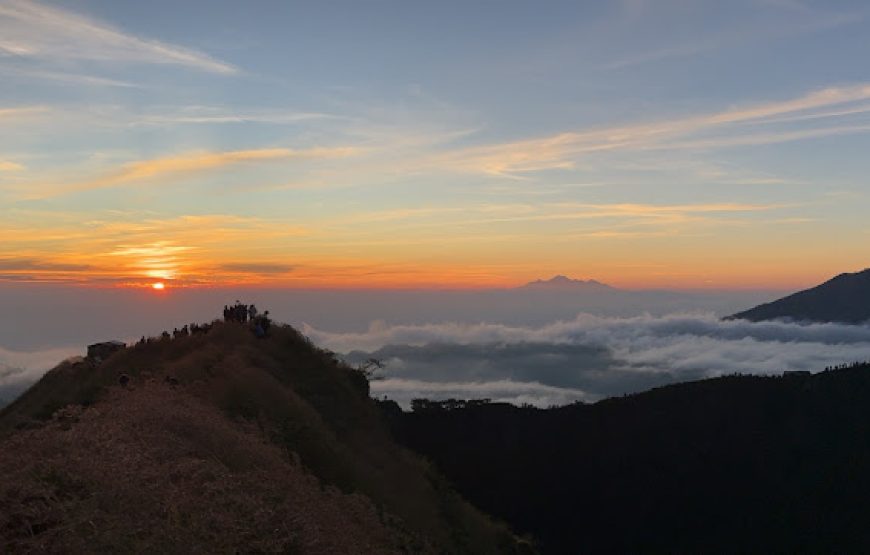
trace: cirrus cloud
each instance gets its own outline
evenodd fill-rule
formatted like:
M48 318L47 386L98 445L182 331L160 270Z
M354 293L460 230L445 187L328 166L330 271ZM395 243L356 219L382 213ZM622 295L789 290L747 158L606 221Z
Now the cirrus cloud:
M68 184L51 184L34 187L29 185L24 197L30 199L40 199L65 194L115 187L160 178L166 180L215 170L225 166L287 160L306 160L349 157L359 153L359 149L351 147L313 147L302 149L280 148L268 148L226 151L200 151L130 162L101 176L94 178Z
M205 54L188 48L155 40L137 37L126 33L106 23L61 8L51 7L36 2L19 0L4 0L0 5L0 55L51 60L75 59L96 61L149 63L178 65L219 74L233 74L239 71L236 67Z

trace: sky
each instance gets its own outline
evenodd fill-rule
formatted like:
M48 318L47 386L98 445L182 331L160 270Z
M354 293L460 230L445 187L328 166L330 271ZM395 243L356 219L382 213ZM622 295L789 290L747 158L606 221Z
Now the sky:
M790 0L697 0L402 2L42 1L0 0L0 280L107 287L164 284L168 287L469 288L508 287L559 273L628 288L798 289L866 266L870 115L870 7L865 2Z

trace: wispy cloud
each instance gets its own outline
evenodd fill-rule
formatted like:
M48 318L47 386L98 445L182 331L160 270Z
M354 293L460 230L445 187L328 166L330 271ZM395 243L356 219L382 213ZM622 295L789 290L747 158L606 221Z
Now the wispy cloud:
M497 223L569 220L589 220L608 219L629 220L636 222L651 220L664 224L690 221L704 215L762 212L783 208L783 205L771 204L727 203L687 204L662 205L631 203L590 203L560 202L535 204L451 206L410 208L367 213L356 216L343 217L342 221L349 225L389 222L393 224L403 221L411 222L412 226L481 225Z
M812 111L839 105L845 105L870 99L870 84L859 84L854 86L825 88L790 100L765 103L705 114L651 122L601 128L584 131L570 131L539 138L499 144L476 146L442 153L429 160L430 165L449 168L455 171L482 173L510 177L521 177L524 173L545 170L573 168L581 157L601 153L626 150L715 148L719 147L766 144L807 139L849 133L862 133L870 130L866 125L825 126L798 130L775 130L765 129L766 120L778 116L791 115L810 116ZM817 113L817 119L825 120L825 113ZM743 124L754 124L750 129Z
M847 125L800 130L749 134L742 135L690 140L683 142L677 142L649 147L653 149L679 149L683 150L702 149L716 149L745 146L766 145L812 139L864 133L870 132L870 125Z
M837 118L870 113L870 105L866 104L862 104L855 106L851 106L827 111L815 112L806 114L800 113L795 115L775 116L769 118L759 119L756 123L763 124L773 124L795 122L818 119L829 118Z
M20 171L24 169L24 166L20 164L6 160L0 160L0 172Z
M181 283L205 283L266 280L280 277L296 267L278 262L285 239L302 237L308 232L300 226L281 221L219 214L181 216L174 218L155 218L140 214L107 214L105 219L82 221L78 215L55 212L48 223L24 228L17 222L33 214L22 214L0 225L0 236L5 237L0 249L0 281L24 281L125 284L145 284L155 279L176 280ZM250 252L250 245L256 241L264 245L255 253Z
M310 244L363 250L388 248L402 250L453 244L465 248L499 245L509 249L535 242L537 234L546 233L549 245L589 240L601 241L698 235L706 234L717 228L751 225L760 221L769 222L769 217L760 214L781 214L792 206L780 204L725 203L671 204L546 202L503 205L427 206L343 215L339 218L318 220L317 235L308 238Z
M36 114L46 113L50 109L44 106L25 106L27 107L5 108L0 108L0 119L15 118L26 116L30 116Z
M134 162L127 164L115 174L89 184L95 187L105 187L152 177L210 170L224 166L249 162L295 159L345 157L354 153L354 148L314 148L308 149L268 148L262 149L196 153Z
M75 272L88 270L91 266L83 264L55 263L32 259L8 258L0 258L0 270L5 271L48 271Z
M150 63L178 65L219 74L231 74L239 72L235 66L194 50L176 45L130 35L106 23L65 10L25 0L5 0L0 3L0 54L5 53L13 56L54 60L63 59L74 59L102 61Z
M783 114L792 113L846 103L870 99L870 84L863 83L857 85L842 87L831 87L809 93L791 100L765 103L744 108L738 108L714 114L693 119L699 123L707 123L711 124L743 122L751 120L757 120Z
M140 85L126 81L85 74L81 74L57 71L47 71L7 66L0 66L0 74L52 81L89 86L104 87L135 88L139 88Z
M283 263L245 262L239 262L237 263L227 263L221 264L215 268L223 272L233 274L253 274L257 275L268 274L285 274L291 272L296 268L292 265Z
M173 241L162 240L150 244L140 245L123 245L105 254L110 257L118 257L130 261L125 266L135 275L143 275L150 278L169 280L177 278L181 267L184 262L183 256L196 248L177 244Z
M102 176L71 184L41 186L36 188L31 186L25 196L32 199L50 197L63 194L113 187L158 178L167 179L215 170L225 166L272 161L303 160L330 158L340 158L359 154L359 149L347 147L319 148L315 147L306 149L274 148L213 152L195 152L174 156L131 162Z
M164 111L159 114L148 114L132 118L131 125L138 126L158 126L184 124L219 124L242 123L288 124L322 120L343 119L339 116L318 112L310 112L286 110L260 110L256 111L234 110L216 106L188 106L178 110Z

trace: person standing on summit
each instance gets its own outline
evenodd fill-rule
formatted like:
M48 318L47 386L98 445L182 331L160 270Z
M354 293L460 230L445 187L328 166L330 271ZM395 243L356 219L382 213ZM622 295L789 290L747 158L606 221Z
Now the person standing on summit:
M249 318L249 320L253 322L255 319L258 313L257 309L254 304L251 304L248 310Z

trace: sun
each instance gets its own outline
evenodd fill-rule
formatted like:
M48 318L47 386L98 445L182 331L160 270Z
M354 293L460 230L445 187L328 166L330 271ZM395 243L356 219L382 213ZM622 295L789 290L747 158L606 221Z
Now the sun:
M166 285L162 282L156 282L152 284L151 283L151 287L156 290L164 290Z

